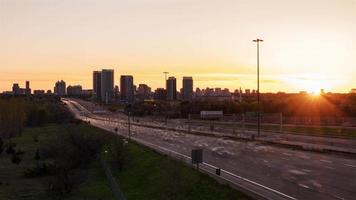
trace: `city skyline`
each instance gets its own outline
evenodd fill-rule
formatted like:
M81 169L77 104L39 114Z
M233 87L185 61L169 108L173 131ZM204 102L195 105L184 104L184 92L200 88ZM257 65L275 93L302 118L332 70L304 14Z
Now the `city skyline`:
M257 37L262 37L265 41L261 46L261 92L297 92L301 90L317 91L323 88L327 91L346 93L356 86L355 73L356 31L356 2L352 0L332 0L327 3L321 0L309 1L291 1L273 0L268 2L260 1L227 0L217 3L213 1L146 1L140 2L136 1L124 2L111 1L104 2L86 1L83 8L83 2L61 1L43 2L39 0L32 0L25 2L14 0L5 0L0 12L2 30L0 34L1 47L0 52L0 91L8 91L13 82L21 82L31 80L33 89L52 89L53 81L64 79L69 84L79 84L86 88L91 88L91 72L97 68L113 68L119 74L132 74L138 83L145 83L154 88L164 87L162 72L168 71L178 79L184 76L194 76L195 87L217 87L233 89L240 87L252 89L256 87L255 47L251 40ZM115 78L115 84L119 84L119 79Z

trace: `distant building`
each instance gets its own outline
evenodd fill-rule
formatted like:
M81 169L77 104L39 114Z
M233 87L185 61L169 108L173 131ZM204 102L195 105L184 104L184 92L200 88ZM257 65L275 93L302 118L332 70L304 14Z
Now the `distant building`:
M68 86L67 89L67 95L70 96L78 96L82 95L82 86L78 85L74 85L76 86Z
M195 100L204 101L224 101L233 100L233 96L227 88L223 89L219 88L215 88L215 90L212 88L205 88L207 89L199 90L197 88L194 98Z
M55 84L54 90L54 94L57 96L65 96L66 94L66 84L62 79L61 81L57 81Z
M183 77L183 87L181 92L182 94L182 99L185 100L191 100L193 95L193 78L191 77Z
M25 91L27 95L30 95L31 93L30 82L28 81L26 81L26 86Z
M154 93L154 99L157 100L164 100L168 99L166 97L166 90L163 88L157 88Z
M26 88L20 88L19 84L18 83L14 83L12 89L12 94L15 95L29 95L31 94L31 90L29 86L29 81L26 81Z
M101 73L101 101L103 101L107 103L113 99L114 93L114 70L108 69L103 69Z
M177 98L177 93L176 82L176 78L174 77L169 77L166 83L167 87L167 92L166 94L167 100L176 100Z
M307 91L299 91L299 94L306 95L308 94Z
M82 92L82 96L84 96L88 97L93 96L93 90L91 89L83 89Z
M114 95L115 99L118 98L120 98L120 94L119 87L118 85L115 85L114 90Z
M350 93L352 94L356 94L356 88L352 88L354 89L351 89Z
M20 88L18 83L14 83L12 87L12 91L14 95L20 95L21 93L20 89L22 88Z
M251 92L251 90L249 89L245 89L245 94L250 94Z
M101 71L93 71L93 95L96 100L101 100L102 97L101 92Z
M35 93L32 93L36 96L41 96L45 95L45 90L34 90L33 92Z
M121 96L121 100L126 102L131 103L134 101L134 89L133 80L133 76L129 75L122 75L120 79Z
M139 86L137 90L137 94L139 99L143 99L141 100L147 99L149 98L151 93L151 89L148 85L144 84L139 84Z

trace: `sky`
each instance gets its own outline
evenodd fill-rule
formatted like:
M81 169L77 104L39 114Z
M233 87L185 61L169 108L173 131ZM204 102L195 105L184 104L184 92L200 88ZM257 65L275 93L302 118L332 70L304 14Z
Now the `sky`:
M115 84L119 85L120 75L128 74L133 75L135 84L145 83L153 88L164 87L164 71L169 71L170 75L176 77L180 89L183 76L192 76L194 80L194 87L211 87L252 89L256 88L256 44L251 41L257 38L262 38L260 53L261 92L275 92L279 91L296 92L303 90L311 92L321 89L334 92L347 92L356 87L356 0L196 0L17 0L0 0L0 91L11 90L12 83L18 82L23 88L26 80L31 80L31 89L53 89L55 81L63 79L70 85L79 84L88 89L92 88L92 71L106 68L115 70Z

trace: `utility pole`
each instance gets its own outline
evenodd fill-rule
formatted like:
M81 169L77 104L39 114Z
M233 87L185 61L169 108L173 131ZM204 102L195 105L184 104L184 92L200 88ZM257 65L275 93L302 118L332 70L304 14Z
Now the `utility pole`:
M258 136L260 136L260 91L259 86L260 88L259 72L259 46L260 42L263 42L263 40L258 38L252 41L257 43L257 93L258 109L258 113L257 111L258 119L257 125L258 131Z

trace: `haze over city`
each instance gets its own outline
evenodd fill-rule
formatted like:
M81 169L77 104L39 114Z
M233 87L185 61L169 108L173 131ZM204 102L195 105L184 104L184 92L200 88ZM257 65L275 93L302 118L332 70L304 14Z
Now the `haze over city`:
M145 83L153 88L164 87L164 78L163 71L169 71L171 75L180 79L184 76L194 76L194 87L217 87L233 89L242 88L256 89L256 48L252 40L258 37L265 39L261 46L261 92L297 92L302 90L312 92L322 90L336 92L349 92L356 84L356 60L356 0L332 0L296 1L274 0L270 1L246 0L203 1L173 0L118 1L110 0L101 2L90 0L65 1L55 0L50 1L40 0L23 1L19 0L2 0L0 6L1 29L0 34L0 91L11 90L12 83L30 80L33 89L52 89L55 81L63 79L69 84L79 84L86 88L92 88L92 71L101 68L115 69L115 84L119 85L119 76L123 74L132 74L135 78L135 84ZM178 88L182 87L178 81Z

